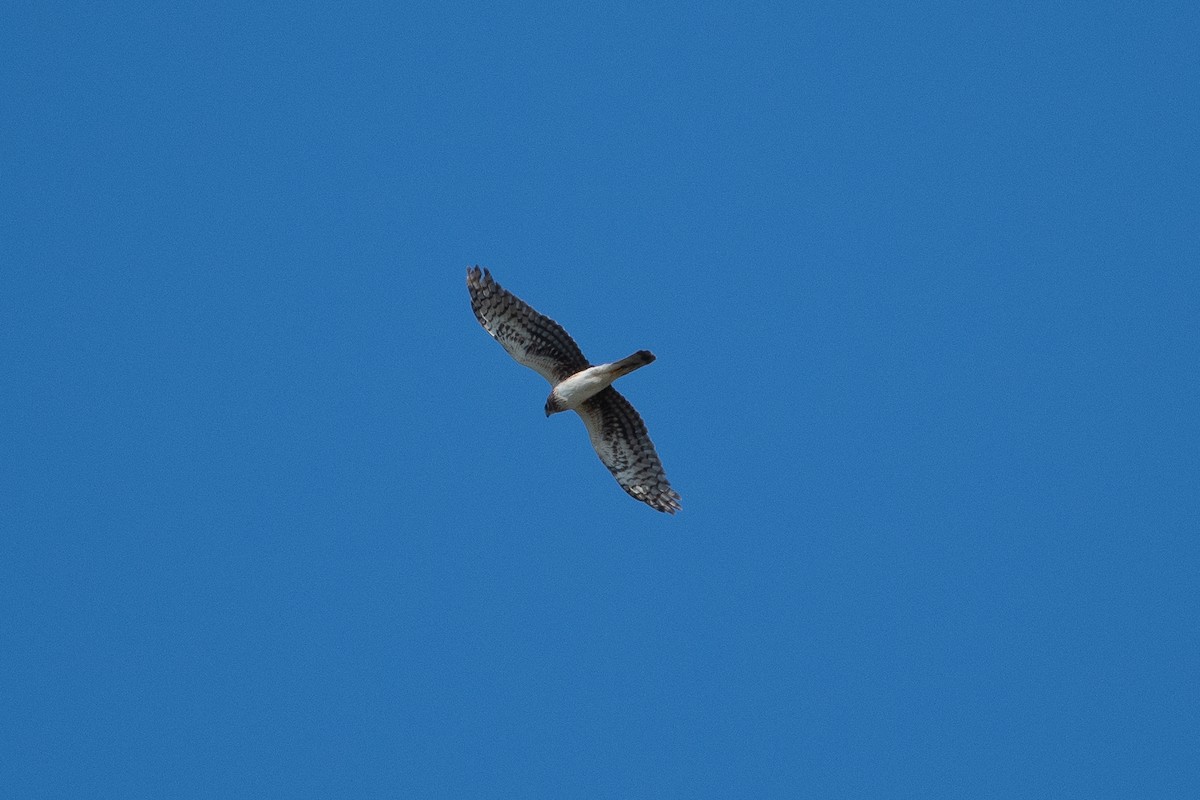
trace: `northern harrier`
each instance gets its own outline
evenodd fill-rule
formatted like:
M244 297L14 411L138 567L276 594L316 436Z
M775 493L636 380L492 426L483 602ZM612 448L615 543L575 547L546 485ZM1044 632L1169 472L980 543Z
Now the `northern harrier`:
M657 510L673 514L681 508L679 495L671 488L642 419L626 399L611 386L614 380L654 361L656 357L645 349L619 361L592 366L568 333L553 320L541 314L495 282L488 271L477 266L467 270L467 280L473 311L485 330L502 345L516 361L536 371L553 386L545 406L546 415L574 409L583 420L598 456L628 494Z

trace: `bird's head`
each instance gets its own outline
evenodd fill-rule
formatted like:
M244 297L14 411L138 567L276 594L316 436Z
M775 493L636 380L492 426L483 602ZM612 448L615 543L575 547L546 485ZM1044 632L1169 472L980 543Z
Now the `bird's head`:
M556 394L552 392L547 399L545 406L545 413L547 417L555 413L558 413L567 410L561 399Z

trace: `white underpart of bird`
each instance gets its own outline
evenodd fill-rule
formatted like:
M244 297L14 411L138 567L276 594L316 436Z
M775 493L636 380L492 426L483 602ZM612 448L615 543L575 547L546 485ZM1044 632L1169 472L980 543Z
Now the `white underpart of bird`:
M647 351L641 351L619 361L593 366L576 373L554 386L551 395L557 410L575 410L582 404L613 383L616 379L652 362L656 358ZM548 403L547 417L551 413Z

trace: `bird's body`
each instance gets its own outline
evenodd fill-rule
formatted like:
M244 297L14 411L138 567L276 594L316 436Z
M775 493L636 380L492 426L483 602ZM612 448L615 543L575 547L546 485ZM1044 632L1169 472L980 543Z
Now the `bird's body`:
M644 350L615 362L591 366L568 333L552 319L540 314L494 281L488 271L475 266L466 273L472 308L480 323L518 362L539 372L553 387L545 405L546 415L574 409L583 420L596 453L628 494L660 511L674 513L681 508L679 495L671 488L642 420L627 400L611 387L614 380L656 360L653 354Z
M589 367L574 374L553 386L545 408L547 415L567 410L577 410L585 402L609 386L618 378L654 361L656 357L648 351L641 351L620 361Z

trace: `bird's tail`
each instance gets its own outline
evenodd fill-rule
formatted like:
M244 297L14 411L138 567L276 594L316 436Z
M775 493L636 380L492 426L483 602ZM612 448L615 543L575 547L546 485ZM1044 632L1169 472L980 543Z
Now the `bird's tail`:
M640 350L632 355L623 359L613 363L612 367L616 377L620 377L629 373L654 361L656 357L649 350Z

